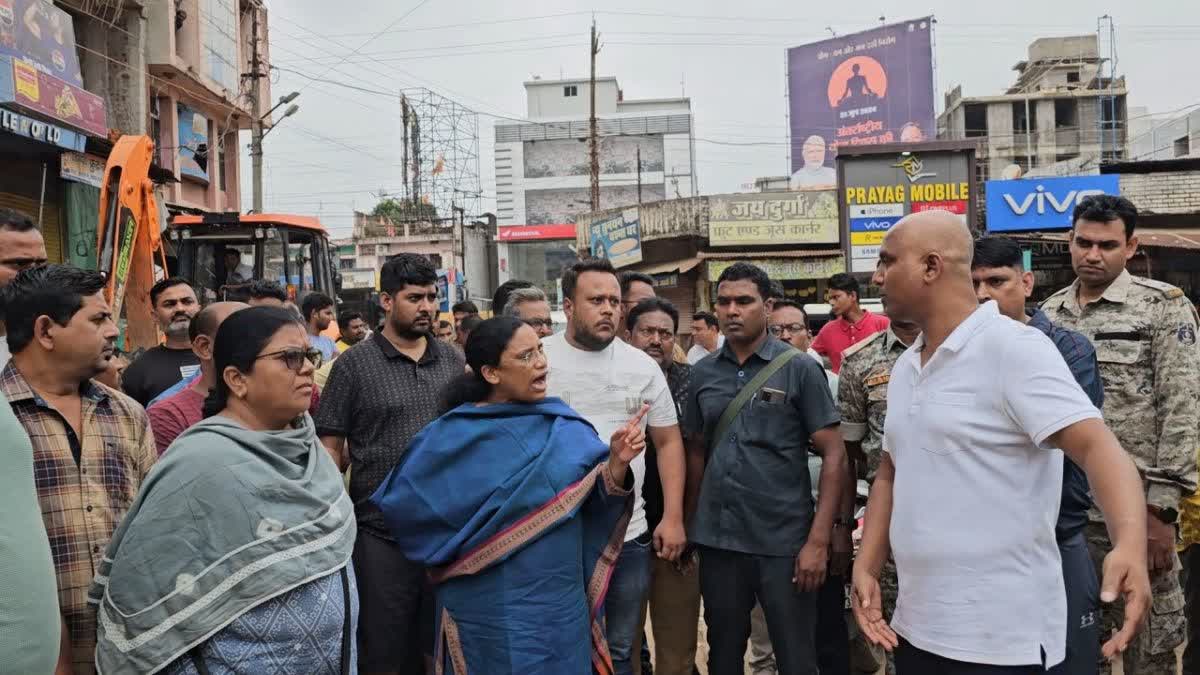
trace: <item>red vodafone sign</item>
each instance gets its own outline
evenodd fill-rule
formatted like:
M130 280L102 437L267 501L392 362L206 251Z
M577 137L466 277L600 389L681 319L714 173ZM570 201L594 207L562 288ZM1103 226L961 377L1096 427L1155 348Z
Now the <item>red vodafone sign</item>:
M498 229L497 241L511 242L524 241L553 240L576 239L575 224L562 224L526 225L502 226Z

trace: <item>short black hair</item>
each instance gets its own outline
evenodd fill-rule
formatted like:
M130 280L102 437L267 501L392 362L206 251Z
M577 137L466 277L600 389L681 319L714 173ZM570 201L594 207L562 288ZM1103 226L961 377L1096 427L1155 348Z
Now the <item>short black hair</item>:
M561 280L563 298L574 300L575 293L578 277L582 274L588 272L598 272L611 274L617 279L617 273L611 262L607 259L601 258L589 258L578 261L564 270Z
M318 312L334 305L334 300L329 296L319 292L311 292L302 300L301 311L304 321L309 321L313 313Z
M464 313L474 315L479 313L478 307L471 300L464 300L454 304L451 309L452 313Z
M519 279L511 279L503 283L496 289L492 299L492 311L493 315L497 315L502 312L508 301L510 293L516 289L525 288L529 288L535 286L532 282Z
M20 353L33 341L35 321L41 316L47 316L58 325L65 327L82 307L86 298L100 292L105 286L105 276L100 272L80 269L69 265L51 264L42 267L25 269L16 275L0 292L0 304L4 309L8 345L11 353Z
M709 312L702 312L696 312L693 316L693 321L704 321L709 328L718 328L719 323L715 315Z
M479 315L471 315L463 319L460 324L460 330L468 333L472 331L484 321Z
M979 238L975 243L972 261L972 269L1009 267L1024 269L1023 254L1019 244L1011 238L992 235Z
M767 299L778 301L784 299L786 295L784 288L781 282L777 280L772 280L770 286L770 292Z
M827 285L828 290L839 290L848 293L853 293L857 298L860 294L860 286L857 280L852 275L845 273L833 274L828 280Z
M7 208L0 208L0 230L9 230L19 232L24 232L37 229L35 224L30 216L20 211Z
M754 283L764 302L771 297L771 281L767 273L758 266L745 262L736 262L722 271L717 281L718 289L721 283L728 281L750 280Z
M1138 214L1138 209L1130 200L1122 196L1102 194L1086 197L1078 202L1072 214L1072 228L1081 220L1100 223L1106 223L1118 219L1123 223L1127 241L1134 235Z
M152 306L156 307L158 300L162 293L169 289L177 286L186 285L190 287L190 281L181 277L168 277L157 282L150 288L149 295Z
M438 323L438 327L442 329L447 328L452 328L453 326L450 321L442 319Z
M793 308L799 310L804 317L804 320L807 325L809 317L806 311L801 304L791 300L783 299L774 301L772 309L774 311L784 308Z
M428 286L437 284L437 270L429 259L425 256L413 253L400 253L389 258L383 265L380 272L380 290L390 296L394 296L406 286L410 285L421 286Z
M285 289L277 282L269 280L259 279L251 282L247 289L249 299L275 299L282 303L286 303L288 299Z
M670 302L661 298L655 297L653 298L647 298L638 303L635 307L630 310L626 319L626 326L628 330L632 331L641 317L648 313L656 312L661 312L665 313L671 317L674 327L674 332L678 333L679 325L679 313L676 307Z
M343 311L337 316L337 321L339 328L342 332L348 331L351 323L356 320L363 320L365 323L365 319L362 313L355 311Z
M644 283L654 288L654 279L649 275L641 272L633 271L623 271L618 276L618 280L620 285L622 298L628 293L633 283L638 282Z

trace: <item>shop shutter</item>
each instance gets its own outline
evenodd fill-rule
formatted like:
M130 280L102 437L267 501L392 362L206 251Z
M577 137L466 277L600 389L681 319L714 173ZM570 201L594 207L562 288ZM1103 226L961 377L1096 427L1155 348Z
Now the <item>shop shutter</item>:
M49 263L63 263L63 239L61 231L60 206L48 199L42 207L42 221L39 225L45 242ZM39 199L4 192L0 192L0 207L18 210L28 215L36 221L38 216L39 204Z
M672 303L679 312L680 334L691 335L692 316L695 312L695 300L696 286L698 282L695 273L678 274L678 283L674 286L655 288L656 295ZM684 342L690 344L690 339Z

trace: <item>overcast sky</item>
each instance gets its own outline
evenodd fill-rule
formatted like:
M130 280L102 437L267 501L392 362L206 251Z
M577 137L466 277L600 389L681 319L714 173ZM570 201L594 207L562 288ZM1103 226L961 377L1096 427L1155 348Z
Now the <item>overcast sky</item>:
M274 95L300 90L300 112L280 124L265 140L265 210L318 215L336 236L348 236L353 210L370 210L381 190L396 192L400 185L399 107L396 96L383 94L410 87L428 87L479 112L479 153L484 212L494 210L492 131L497 116L525 117L524 81L537 74L546 79L587 76L587 36L593 10L604 42L597 74L616 76L627 98L691 97L695 121L697 171L701 194L737 191L758 176L787 174L785 48L828 37L827 25L840 35L878 25L881 16L890 22L932 14L936 17L935 48L937 108L940 113L943 93L961 82L965 95L998 94L1015 79L1011 67L1026 56L1027 44L1036 37L1095 33L1100 12L1115 17L1117 73L1127 76L1129 103L1159 114L1200 103L1200 3L1195 0L1124 0L1102 3L1079 0L1011 0L1002 4L933 0L927 4L889 0L841 17L833 11L841 3L802 3L777 0L681 0L580 2L567 0L502 3L487 0L269 0ZM243 204L250 205L250 162L243 149ZM815 7L815 16L805 16L804 6Z

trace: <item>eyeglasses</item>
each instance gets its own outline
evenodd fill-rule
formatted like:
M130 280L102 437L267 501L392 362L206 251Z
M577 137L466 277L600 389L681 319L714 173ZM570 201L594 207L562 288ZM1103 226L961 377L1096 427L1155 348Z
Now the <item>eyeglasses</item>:
M530 349L515 356L514 359L519 363L525 366L529 366L539 358L544 358L544 350L540 345L535 349Z
M771 334L777 337L785 332L792 334L807 332L808 330L806 325L802 323L794 323L790 324L783 324L771 325L769 329Z
M323 356L320 350L313 348L304 349L298 348L290 348L257 356L255 360L267 358L275 358L283 361L287 368L297 373L302 371L305 361L309 362L315 368L322 366Z
M672 330L655 328L647 326L644 326L637 329L637 334L643 339L648 340L658 336L661 341L667 341L673 339L675 334Z
M554 325L552 319L546 318L544 319L540 318L522 319L525 324L534 329L545 328L550 328Z

